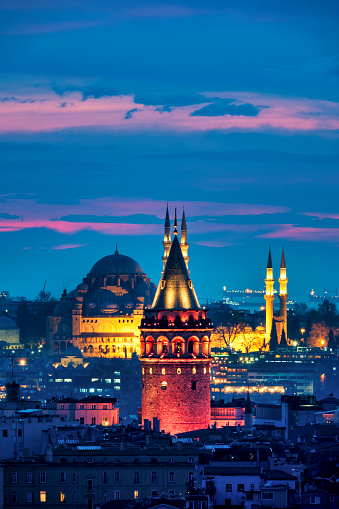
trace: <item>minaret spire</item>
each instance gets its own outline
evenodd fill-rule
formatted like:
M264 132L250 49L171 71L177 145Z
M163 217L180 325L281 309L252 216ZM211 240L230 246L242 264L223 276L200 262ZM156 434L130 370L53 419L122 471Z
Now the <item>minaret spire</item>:
M272 263L271 250L269 246L269 250L268 259L266 273L265 283L266 287L265 297L266 305L266 337L268 343L269 341L272 327L273 313L273 303L275 295L274 294L274 289L273 268Z
M166 213L164 229L164 238L163 242L164 250L164 255L162 259L163 261L163 270L164 270L166 263L170 250L172 242L171 243L170 219L169 215L168 202L167 204Z
M284 252L284 248L282 251L282 255L280 268L279 287L280 312L280 316L283 320L283 328L285 332L285 336L287 340L287 298L288 300L287 286L288 278L287 280L286 265Z
M187 268L189 259L188 254L188 249L189 245L187 241L187 227L185 213L184 207L183 210L182 220L181 227L181 247L182 251L186 264Z
M175 207L175 212L174 227L174 235L177 235L178 234L177 227L177 210Z

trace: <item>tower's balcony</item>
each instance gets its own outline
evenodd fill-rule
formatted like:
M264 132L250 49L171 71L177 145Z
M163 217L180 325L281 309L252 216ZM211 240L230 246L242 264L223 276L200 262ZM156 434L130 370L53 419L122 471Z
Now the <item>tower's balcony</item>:
M160 319L160 320L154 317L144 318L141 322L140 329L170 330L177 329L185 330L194 329L209 329L213 330L214 327L212 322L207 318L183 320L178 316L173 320L169 320L165 317Z

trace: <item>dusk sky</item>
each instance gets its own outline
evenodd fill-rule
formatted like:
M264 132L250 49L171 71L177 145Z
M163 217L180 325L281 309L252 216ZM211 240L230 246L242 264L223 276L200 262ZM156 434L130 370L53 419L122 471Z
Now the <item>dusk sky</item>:
M62 0L0 0L0 178L0 290L8 290L12 296L36 297L47 279L46 289L59 299L63 289L73 290L99 258L113 253L117 242L120 253L133 257L156 285L161 277L163 228L167 201L173 219L175 206L180 217L184 205L187 219L191 277L200 299L221 299L223 285L230 289L263 289L268 250L271 245L275 277L277 281L282 246L285 250L290 297L305 301L312 287L319 293L339 287L339 69L339 1L208 1L190 0L166 1Z

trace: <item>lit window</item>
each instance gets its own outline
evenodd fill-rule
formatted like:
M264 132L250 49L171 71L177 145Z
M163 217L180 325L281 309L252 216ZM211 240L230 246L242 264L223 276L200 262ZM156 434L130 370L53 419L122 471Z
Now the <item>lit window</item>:
M181 374L181 368L177 368L177 374Z
M164 374L166 373L165 367L164 369L163 367L161 373Z
M40 491L40 502L45 503L47 499L46 496L46 491Z
M196 374L196 367L193 367L192 370L192 374Z
M149 373L152 374L152 368L149 368Z
M114 380L115 385L116 384L120 384L121 380L122 379L117 378L115 379Z
M60 492L60 502L62 503L66 503L66 496L65 492L61 491Z
M140 498L140 492L137 490L135 490L134 493L134 499L136 500Z
M162 381L161 384L161 388L162 390L166 390L167 388L167 383L166 381Z

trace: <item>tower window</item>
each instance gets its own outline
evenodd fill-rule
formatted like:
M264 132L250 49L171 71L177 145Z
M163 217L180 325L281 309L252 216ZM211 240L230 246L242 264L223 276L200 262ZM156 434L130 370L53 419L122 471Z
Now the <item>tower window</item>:
M194 366L192 369L192 373L195 374L196 374L196 369Z
M165 374L166 372L165 368L162 368L162 374Z
M161 384L161 388L162 390L166 390L167 388L167 383L166 381L162 381Z
M196 390L196 380L192 380L192 384L191 388L192 390Z
M181 368L177 368L177 374L181 374Z
M181 353L182 349L182 347L180 342L177 342L175 345L175 353Z

